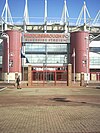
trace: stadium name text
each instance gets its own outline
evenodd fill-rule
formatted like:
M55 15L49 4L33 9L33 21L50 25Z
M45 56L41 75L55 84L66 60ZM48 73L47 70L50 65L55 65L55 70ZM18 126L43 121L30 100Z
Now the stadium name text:
M47 33L43 33L39 34L41 33L33 34L26 34L28 33L24 34L23 42L34 42L41 43L45 42L52 43L66 43L67 42L67 38L68 38L67 34L62 34L64 33L60 34L61 33L56 34L52 33L53 34Z

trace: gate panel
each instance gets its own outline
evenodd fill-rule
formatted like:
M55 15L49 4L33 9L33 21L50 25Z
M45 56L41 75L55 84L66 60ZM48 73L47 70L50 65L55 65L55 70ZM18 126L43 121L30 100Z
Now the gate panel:
M56 80L59 81L67 81L67 71L63 72L59 72L61 71L57 72L56 73L56 78L57 76Z
M90 80L100 81L100 72L91 72L90 75Z
M42 66L37 67L39 66L35 66L33 70L32 71L32 83L35 84L39 83L38 84L40 83L45 84L52 83L56 85L56 83L67 83L67 69L64 68L66 67L61 67L61 69L59 69L59 66L53 67L49 66L45 68Z
M97 74L96 72L96 77L97 81L100 81L100 72L98 72Z

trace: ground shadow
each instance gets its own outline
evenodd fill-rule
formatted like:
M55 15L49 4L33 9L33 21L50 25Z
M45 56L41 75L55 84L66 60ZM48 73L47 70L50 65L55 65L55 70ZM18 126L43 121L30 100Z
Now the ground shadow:
M51 100L61 102L73 102L69 100L68 100L65 98L59 97L61 98L53 98L49 100Z
M53 101L59 102L72 103L81 103L86 104L88 102L82 101L74 101L67 99L63 97L58 97L54 98L50 99L52 98L49 99Z

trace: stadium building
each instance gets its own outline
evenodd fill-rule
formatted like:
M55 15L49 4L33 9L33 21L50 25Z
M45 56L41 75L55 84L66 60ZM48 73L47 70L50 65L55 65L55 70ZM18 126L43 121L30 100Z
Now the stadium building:
M72 20L69 16L66 0L64 0L64 5L62 13L61 19L57 20L50 20L47 14L48 5L47 0L44 0L45 10L44 16L44 20L39 23L35 22L35 18L30 18L28 14L28 5L27 0L25 4L24 16L21 18L20 23L13 19L17 17L12 17L8 3L8 0L6 0L5 6L2 13L0 21L0 44L1 42L0 49L0 79L6 81L10 82L15 80L16 75L20 75L23 81L28 81L28 66L31 66L32 79L33 83L44 83L51 82L55 83L60 82L66 82L67 76L67 68L68 64L72 64L72 78L74 82L80 80L80 74L83 72L87 82L91 80L96 80L100 81L100 9L94 19L91 18L85 2L84 3L82 9L76 22L72 22Z

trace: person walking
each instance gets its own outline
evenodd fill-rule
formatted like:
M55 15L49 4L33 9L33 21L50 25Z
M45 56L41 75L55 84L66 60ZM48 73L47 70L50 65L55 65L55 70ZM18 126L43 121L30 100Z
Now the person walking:
M21 89L20 84L20 76L18 76L16 80L17 85L17 89Z

